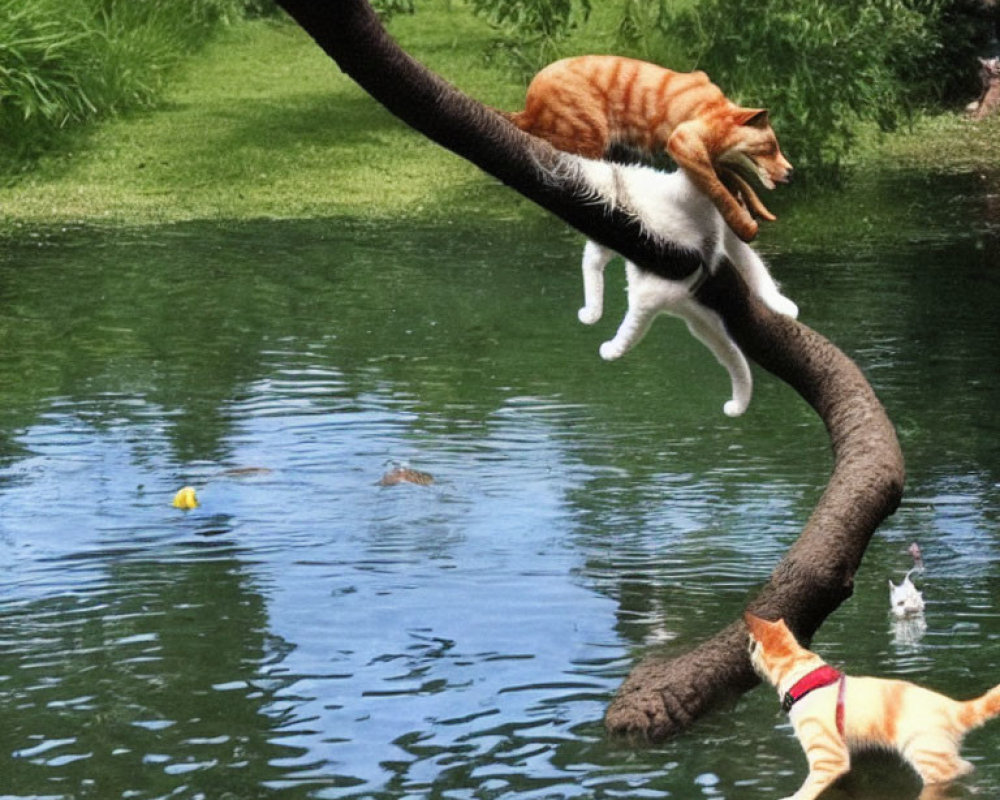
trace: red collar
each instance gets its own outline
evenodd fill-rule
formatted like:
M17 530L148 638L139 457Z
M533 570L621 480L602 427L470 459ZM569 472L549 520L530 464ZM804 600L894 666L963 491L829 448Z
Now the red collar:
M825 687L837 682L843 677L841 673L828 665L824 665L810 672L794 684L788 692L783 697L781 706L784 713L789 713L795 703L813 690Z

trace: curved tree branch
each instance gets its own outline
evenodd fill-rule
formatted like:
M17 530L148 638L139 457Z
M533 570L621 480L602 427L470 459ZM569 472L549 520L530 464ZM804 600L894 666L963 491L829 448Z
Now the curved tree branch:
M763 618L784 618L801 639L809 640L824 619L852 594L854 577L869 541L879 524L896 510L903 493L904 465L895 431L876 395L856 365L824 337L798 322L775 314L749 298L732 270L726 270L706 285L699 298L722 314L726 324L746 355L791 385L815 409L828 428L834 455L834 471L802 534L778 564L765 587L748 607ZM659 739L679 731L711 706L758 683L746 655L746 628L738 620L690 652L671 660L647 659L632 670L607 711L605 723L611 731Z
M690 275L700 264L699 258L664 241L651 239L631 215L589 200L590 190L573 177L572 161L545 142L520 131L497 114L455 88L411 58L388 35L366 0L277 0L360 87L414 129L471 162L588 235L645 268L676 280Z
M900 502L904 477L903 460L892 424L867 381L853 362L825 338L800 323L768 310L747 288L732 265L722 265L699 291L699 300L718 312L746 356L791 385L816 411L828 429L834 453L834 468L826 489L799 539L783 558L749 609L767 618L783 617L800 637L808 640L826 617L851 595L854 577L873 532ZM689 275L699 264L698 257L644 234L632 216L592 200L565 164L568 157L522 131L438 77L403 52L387 34L365 0L277 0L346 73L387 108L421 133L470 161L586 234L645 268L674 279ZM678 659L643 661L631 672L608 709L606 723L611 731L657 738L677 733L722 699L750 688L757 683L745 651L746 632L742 621L737 621Z

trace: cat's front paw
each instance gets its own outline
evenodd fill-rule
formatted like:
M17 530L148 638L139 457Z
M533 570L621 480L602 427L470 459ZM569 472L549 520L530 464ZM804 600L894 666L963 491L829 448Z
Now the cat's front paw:
M602 309L589 306L584 306L578 310L578 318L580 322L586 325L592 325L599 321L602 315Z
M797 319L799 312L798 306L792 301L780 293L768 299L767 304L774 311L789 317L793 319Z

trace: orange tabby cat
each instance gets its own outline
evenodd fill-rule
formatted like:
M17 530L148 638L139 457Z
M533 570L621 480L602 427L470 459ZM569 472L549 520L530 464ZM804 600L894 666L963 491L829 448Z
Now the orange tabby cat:
M809 775L791 800L812 800L850 769L849 750L883 749L897 752L910 763L928 787L941 786L969 772L974 767L958 755L964 734L1000 713L1000 685L975 700L957 701L906 681L863 677L845 676L825 664L819 656L800 646L782 619L772 623L748 613L744 617L750 632L750 659L757 673L776 687L809 762Z
M524 111L504 114L522 130L545 139L561 150L593 158L602 158L612 144L622 144L655 153L665 149L701 190L709 196L733 231L745 241L753 240L759 225L737 198L741 198L758 217L775 220L740 174L749 174L770 189L789 178L792 165L782 156L766 110L741 108L728 100L703 72L678 73L647 62L616 56L589 55L556 61L539 72L528 86Z

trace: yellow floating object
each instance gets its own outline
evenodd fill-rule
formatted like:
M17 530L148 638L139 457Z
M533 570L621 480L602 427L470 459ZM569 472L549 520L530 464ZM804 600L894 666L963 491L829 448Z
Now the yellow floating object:
M194 487L186 486L178 491L173 498L173 507L186 510L197 508L199 504Z

